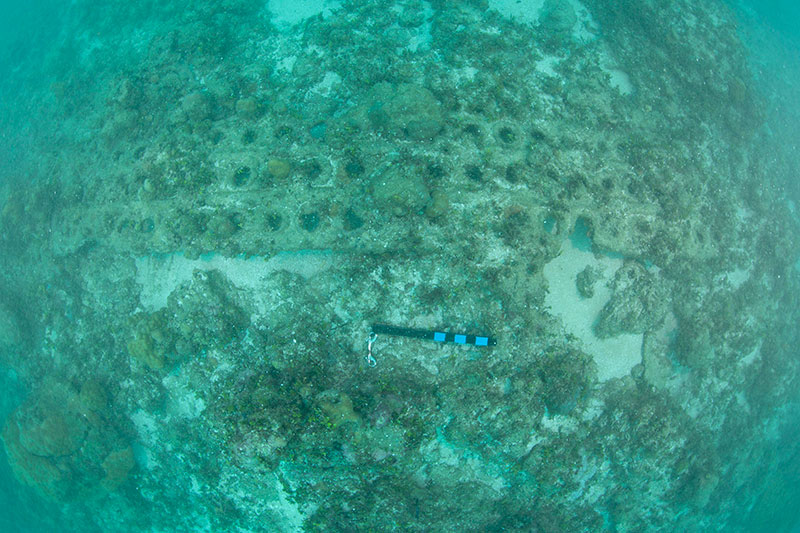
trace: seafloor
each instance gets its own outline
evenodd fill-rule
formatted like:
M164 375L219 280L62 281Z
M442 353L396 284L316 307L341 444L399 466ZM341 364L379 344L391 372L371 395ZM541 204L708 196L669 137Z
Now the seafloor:
M27 531L543 531L782 531L797 517L797 420L800 227L788 183L798 175L769 121L775 106L758 84L733 10L718 1L605 0L299 2L294 7L248 0L184 2L75 0L54 10L29 39L4 48L0 206L0 349L6 510L4 528L27 523ZM379 336L372 349L377 365L367 365L367 336L373 323L494 335L498 346L483 348Z

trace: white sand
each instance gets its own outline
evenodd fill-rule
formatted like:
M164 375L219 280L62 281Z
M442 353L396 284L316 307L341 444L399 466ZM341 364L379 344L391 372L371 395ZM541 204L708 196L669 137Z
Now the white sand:
M489 8L498 12L503 16L514 20L519 23L535 26L539 24L539 18L546 0L488 0ZM572 30L573 38L578 42L588 42L595 39L597 25L591 17L587 9L581 4L580 0L567 0L575 13L577 20Z
M269 258L261 256L247 258L230 258L214 254L196 259L189 259L181 253L140 257L136 259L137 281L142 288L140 299L141 304L144 309L151 312L165 307L170 293L181 284L191 280L194 269L207 270L220 270L237 288L249 291L253 296L264 295L269 284L267 277L275 271L282 270L297 274L307 279L331 267L334 262L334 253L326 250L309 250L297 252L281 252Z
M622 264L622 260L603 256L595 256L592 252L577 250L568 238L562 245L561 254L544 266L544 275L550 288L545 300L546 305L552 313L560 318L566 331L581 340L585 352L592 356L597 366L599 380L603 381L624 376L637 364L641 362L643 334L624 334L603 340L595 336L592 327L603 307L610 300L611 292L606 283L613 279L614 273ZM594 297L587 299L581 297L577 291L576 276L590 264L601 276L594 286Z
M489 0L489 8L497 11L505 17L512 18L521 23L525 23L534 25L538 23L539 13L544 3L544 0Z
M519 23L535 26L539 24L539 19L545 0L489 0L489 7L507 18L512 19ZM575 12L577 20L572 29L572 38L579 43L586 43L593 42L599 34L599 27L585 7L577 0L567 0ZM627 73L616 66L616 62L604 46L602 53L605 57L599 64L600 68L608 74L610 86L623 95L631 95L634 91L634 87ZM556 55L545 55L535 63L538 71L548 76L558 76L557 67L564 58Z
M279 28L285 28L293 26L311 17L319 15L326 17L333 11L338 10L341 6L341 2L337 0L268 0L267 5L267 9L271 16L271 21Z

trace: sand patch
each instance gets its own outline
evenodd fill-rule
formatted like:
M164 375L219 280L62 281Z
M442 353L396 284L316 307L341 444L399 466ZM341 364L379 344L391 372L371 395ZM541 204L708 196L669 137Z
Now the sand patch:
M216 254L208 254L196 259L189 259L182 253L152 255L136 258L137 273L136 280L141 287L140 300L142 307L150 312L166 307L169 295L180 285L191 280L194 269L207 270L219 270L238 288L257 294L262 293L269 283L267 278L276 271L282 270L299 275L307 279L330 268L334 263L334 253L329 250L305 250L293 252L281 252L271 257L257 256L247 258L241 257L226 257Z
M586 353L592 356L597 366L600 382L627 375L633 367L641 362L643 334L623 334L610 338L601 339L595 335L592 327L600 312L611 297L612 292L607 285L614 277L615 272L622 266L623 260L598 254L576 248L571 239L566 239L562 245L560 255L545 265L543 272L549 287L545 302L551 313L560 318L566 331L580 340ZM576 276L588 266L591 266L598 274L600 279L594 284L594 295L590 298L581 298L576 285Z

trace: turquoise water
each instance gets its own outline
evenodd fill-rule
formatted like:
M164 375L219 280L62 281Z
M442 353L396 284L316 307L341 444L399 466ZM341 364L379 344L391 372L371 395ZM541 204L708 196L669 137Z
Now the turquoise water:
M796 3L783 0L775 0L764 2L744 2L743 4L746 9L753 10L760 21L764 24L772 31L779 33L785 38L790 41L796 46L800 36L798 32L796 21L800 18L800 10Z
M800 9L793 2L618 2L595 0L150 2L38 1L21 7L4 2L0 22L0 531L620 531L800 531L800 360L797 353L800 287L800 155ZM371 323L496 336L497 347L481 348L370 334Z

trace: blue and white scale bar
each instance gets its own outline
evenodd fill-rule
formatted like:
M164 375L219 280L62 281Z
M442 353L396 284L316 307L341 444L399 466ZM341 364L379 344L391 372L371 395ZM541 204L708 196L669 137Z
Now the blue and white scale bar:
M496 345L496 339L487 335L474 335L454 333L432 330L425 330L421 329L400 327L383 324L374 324L371 331L376 334L381 334L401 336L416 338L441 342L449 342L457 344L467 344L477 346L492 346Z

